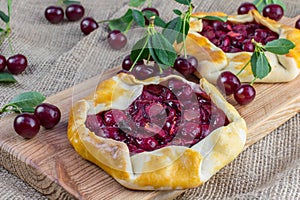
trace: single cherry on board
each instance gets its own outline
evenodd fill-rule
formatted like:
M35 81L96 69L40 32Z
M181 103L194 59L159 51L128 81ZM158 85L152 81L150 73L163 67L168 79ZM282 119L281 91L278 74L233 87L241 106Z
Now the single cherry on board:
M9 72L16 75L21 73L26 69L27 65L28 65L27 60L25 56L21 54L17 54L17 55L12 56L7 59L7 68Z
M90 34L93 31L99 27L97 22L92 18L91 17L88 17L84 18L81 22L80 27L82 32L86 35Z
M26 113L24 113L17 116L14 121L14 130L21 136L26 139L30 139L37 135L40 129L40 123L36 116L32 114Z
M66 16L69 21L77 21L79 20L84 16L85 10L83 6L79 4L73 4L69 5L66 9Z
M131 68L133 64L133 62L130 57L130 55L128 55L123 59L122 64L122 69L126 71L129 71ZM141 61L137 61L136 64L137 65L142 65L144 64L143 60L139 60Z
M55 24L56 24L62 21L64 17L64 12L62 8L57 6L51 6L47 7L44 14L46 18L50 23Z
M263 16L266 17L267 17L276 21L278 21L282 18L284 14L284 10L283 9L280 5L276 4L270 4L266 6L265 6L263 10Z
M107 37L109 45L114 49L118 50L123 48L127 43L127 39L126 37L121 31L117 30L112 30L114 31L109 32L108 37Z
M6 58L2 55L0 55L0 72L4 71L4 70L6 66Z
M238 7L238 8L237 12L239 15L246 14L251 10L257 10L256 6L254 4L247 2L243 3Z
M57 125L60 120L61 116L61 112L60 112L59 108L54 105L47 103L42 103L35 108L34 114L38 119L40 121L40 125L46 128L46 129L50 129Z
M295 28L300 29L300 19L298 19L295 24Z
M240 81L236 75L229 71L226 71L221 73L217 80L217 86L219 89L220 90L225 92L227 94L225 95L230 95L234 93L238 87L240 87L241 84Z
M245 105L248 104L253 101L256 95L256 92L253 86L248 84L243 84L245 85L242 85L235 90L234 95L235 100L241 105Z

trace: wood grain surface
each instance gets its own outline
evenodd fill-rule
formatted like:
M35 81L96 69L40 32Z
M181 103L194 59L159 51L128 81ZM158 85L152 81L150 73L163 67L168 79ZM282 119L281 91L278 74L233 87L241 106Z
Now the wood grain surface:
M78 100L83 97L92 92L99 81L106 79L116 73L120 69L114 69L100 76L97 76L48 98L47 101L56 105L61 109L62 115L62 119L58 126L51 130L41 130L37 137L30 140L24 140L15 133L12 126L15 115L7 115L0 120L0 127L1 131L0 140L0 164L11 172L27 182L33 187L51 199L70 199L74 198L83 199L125 199L129 197L132 199L171 199L177 196L185 190L167 191L135 191L129 190L121 186L112 178L97 166L83 159L74 151L67 138L67 126L70 107L74 101ZM238 106L232 99L228 99L238 110L245 119L249 130L245 149L261 139L286 121L300 111L300 75L296 79L288 83L270 84L255 84L257 96L252 104L245 106ZM292 19L283 18L283 22L293 26L299 16Z

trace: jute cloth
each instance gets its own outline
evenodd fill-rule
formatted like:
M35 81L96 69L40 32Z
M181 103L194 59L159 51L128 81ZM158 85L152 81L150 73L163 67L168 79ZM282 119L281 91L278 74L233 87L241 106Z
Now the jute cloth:
M47 22L44 17L44 10L48 6L53 4L57 1L45 0L41 1L33 0L13 0L12 31L11 40L15 53L21 53L27 56L30 65L23 74L16 76L18 83L11 85L0 84L0 106L2 106L18 93L26 91L37 91L49 96L70 87L98 74L102 73L109 68L119 65L123 57L128 54L134 39L130 39L128 46L120 51L115 51L109 48L106 40L107 32L107 24L102 24L99 29L88 36L84 36L80 31L79 22L71 22L65 21L57 25L53 25ZM298 114L278 128L262 140L250 147L237 158L201 187L188 190L176 199L300 199L300 115ZM4 169L0 165L0 199L46 199L47 197L39 193L27 184ZM98 20L113 18L122 15L128 7L129 0L112 0L108 1L100 0L81 0L86 10L85 16L91 16ZM222 11L230 14L235 12L242 1L233 0L219 1L221 0L199 1L193 0L199 11ZM162 18L169 19L173 15L171 10L179 6L174 1L162 0L153 0L153 6L157 7L160 11ZM296 0L285 0L287 8L286 16L293 17L300 14L300 2ZM0 53L7 57L12 56L7 39L0 48ZM0 0L0 9L6 11L6 0ZM128 35L133 38L135 33L140 30L130 31ZM0 27L4 24L0 23Z

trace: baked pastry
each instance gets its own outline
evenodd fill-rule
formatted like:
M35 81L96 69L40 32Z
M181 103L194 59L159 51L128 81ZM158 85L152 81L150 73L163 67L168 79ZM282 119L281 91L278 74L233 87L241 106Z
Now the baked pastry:
M285 82L293 80L299 74L300 68L300 30L290 27L260 15L256 10L251 10L248 14L242 15L236 15L228 16L227 22L214 21L191 18L190 29L186 41L186 45L187 53L196 57L199 61L199 65L196 74L199 77L203 77L212 83L216 83L217 78L222 71L230 71L237 74L244 65L249 61L254 49L250 39L254 38L258 42L264 44L270 41L280 38L285 38L290 40L297 46L285 55L278 55L268 52L265 53L272 68L270 73L264 79L256 79L256 82ZM251 82L254 78L251 69L251 64L248 64L244 71L238 76L242 82ZM226 16L226 14L221 12L203 13L199 13L192 14L196 17L213 16ZM180 52L182 44L175 44L176 50Z
M171 75L164 77L155 76L142 81L137 79L133 76L125 73L121 73L100 83L92 94L74 104L71 109L68 127L68 138L75 149L82 157L96 164L108 173L125 187L138 190L171 189L181 189L199 186L236 157L243 149L246 139L246 123L233 106L226 101L216 88L204 79L200 80L200 85L186 80L176 75Z

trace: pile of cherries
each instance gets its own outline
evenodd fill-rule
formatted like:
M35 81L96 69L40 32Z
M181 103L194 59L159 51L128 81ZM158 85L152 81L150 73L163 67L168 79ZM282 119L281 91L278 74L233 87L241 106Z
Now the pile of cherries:
M227 95L229 95L233 94L235 99L240 105L244 105L248 104L253 101L256 95L256 92L253 86L249 84L241 84L240 80L239 79L236 75L229 71L226 71L221 73L217 80L217 86L219 90L223 93Z
M57 24L61 22L64 18L64 11L62 7L56 6L50 6L45 9L45 13L44 14L46 18L49 22L53 24ZM69 21L77 21L81 19L84 15L85 10L83 6L79 4L72 4L68 6L67 5L65 12L66 16Z
M240 24L236 24L229 22L214 21L208 20L203 20L203 28L200 34L209 39L212 43L220 48L225 52L233 53L242 51L253 52L255 49L255 45L250 41L253 39L257 42L259 42L265 45L268 42L278 39L279 35L268 28L262 25L255 22L251 22Z
M28 66L27 59L24 55L20 54L16 54L16 55L9 57L6 61L6 58L2 55L0 55L0 72L2 72L6 69L4 68L7 67L7 70L11 73L15 75L22 73L26 68Z
M57 125L60 120L61 116L61 112L60 112L59 108L54 105L47 103L42 103L35 108L34 114L28 113L24 113L20 114L15 118L14 123L14 128L17 133L21 136L26 139L30 139L36 136L40 129L40 125L47 129L50 129Z
M214 130L222 126L226 126L229 122L224 112L217 107L205 92L201 90L194 91L189 84L185 83L180 80L175 79L171 79L159 85L145 85L140 96L132 102L130 106L124 110L113 109L101 112L95 115L88 115L87 119L85 123L87 127L97 135L105 138L109 138L126 143L131 154L138 153L145 151L152 151L170 145L176 145L190 147L194 145L206 137Z

